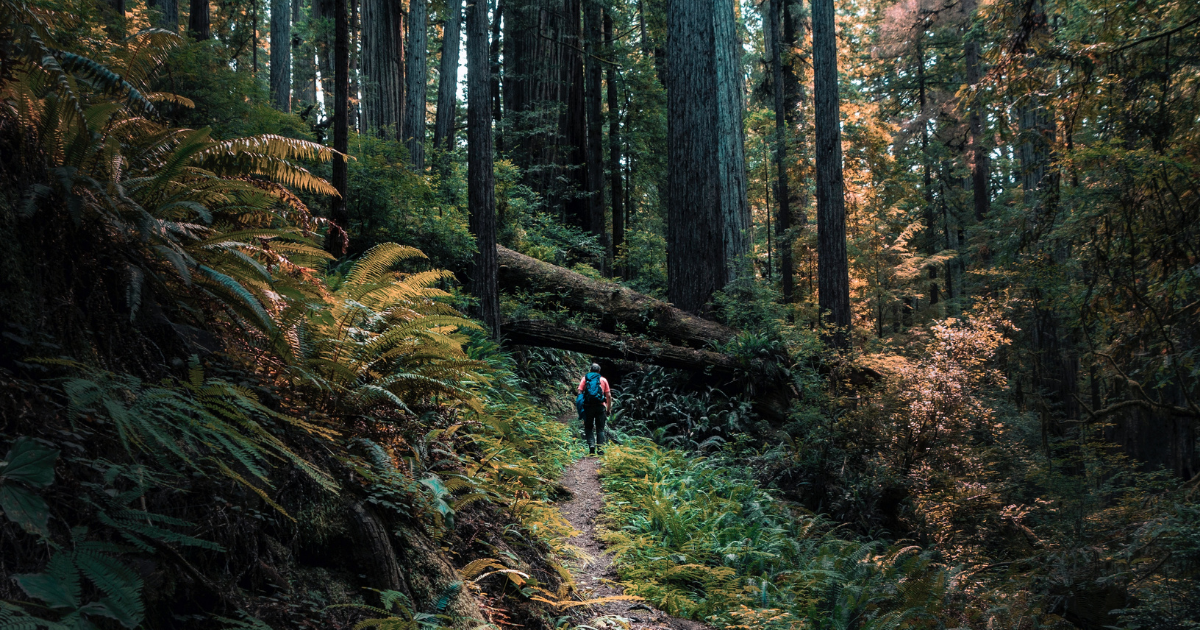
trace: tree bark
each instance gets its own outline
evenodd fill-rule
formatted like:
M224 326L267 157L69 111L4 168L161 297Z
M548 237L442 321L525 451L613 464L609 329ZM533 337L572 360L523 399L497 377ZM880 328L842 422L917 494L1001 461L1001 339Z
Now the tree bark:
M197 41L204 41L211 38L210 21L210 6L208 0L190 0L190 5L188 30Z
M408 147L413 169L417 172L424 172L424 146L426 121L427 51L427 0L411 0L410 5L408 27L408 44L406 64L407 87L406 92L406 111L404 118L403 138Z
M818 235L818 305L822 314L829 312L828 324L836 329L830 341L836 347L842 349L849 347L849 330L851 323L843 178L837 67L837 49L833 0L812 0L814 91L816 151L815 155Z
M347 0L334 0L334 44L333 48L334 82L334 101L333 146L340 153L334 155L332 169L332 183L339 193L331 202L330 220L332 224L326 238L326 250L336 256L344 255L348 247L348 225L347 201L348 191L346 155L348 148L349 64L349 21Z
M295 0L272 0L271 10L270 61L270 81L272 102L277 109L286 112L291 112L291 69L292 65L291 54L291 11L290 2Z
M291 0L292 14L292 23L297 27L292 30L293 64L293 104L298 108L302 105L311 105L316 103L316 73L314 61L315 51L311 42L303 42L300 37L301 11L302 0ZM311 33L311 18L306 25Z
M602 330L613 331L622 330L632 334L645 334L676 344L701 348L717 343L727 342L737 335L737 331L715 322L697 317L660 300L636 292L618 284L594 280L576 272L541 261L501 246L497 248L499 264L499 281L504 287L555 294L567 310L598 315L601 319L599 326Z
M612 224L612 246L609 257L613 265L613 276L625 278L625 269L623 264L616 264L624 242L624 217L621 160L620 110L618 100L615 65L609 64L606 70L607 100L609 129L609 149L608 162ZM613 33L613 21L611 13L606 11L604 17L604 26L605 50L610 59L615 57Z
M477 250L471 266L469 288L478 301L477 316L490 330L492 335L498 337L500 333L500 316L497 280L497 260L495 188L492 152L491 110L487 3L482 0L469 0L466 17L468 89L468 172L469 228L476 240Z
M404 93L401 46L402 39L400 6L393 0L363 0L362 62L363 90L363 129L383 137L399 138L401 134L400 123L404 101Z
M687 311L698 312L705 310L712 295L736 278L748 249L749 210L746 197L742 117L740 57L735 29L732 0L667 0L668 47L668 167L667 200L668 295L673 303Z
M371 584L382 590L390 590L404 593L412 597L400 569L388 529L377 515L358 501L351 506L352 518L347 519L355 545L355 560L369 578Z
M598 56L602 33L602 9L597 0L584 0L585 97L587 121L587 143L586 166L587 173L588 229L603 245L607 245L607 234L603 196L603 132L601 108L602 68ZM601 260L601 273L608 273L610 260Z
M448 151L453 150L455 142L454 124L457 107L457 76L459 64L459 48L461 32L463 0L448 0L447 17L443 30L443 37L441 57L439 63L439 80L433 145Z

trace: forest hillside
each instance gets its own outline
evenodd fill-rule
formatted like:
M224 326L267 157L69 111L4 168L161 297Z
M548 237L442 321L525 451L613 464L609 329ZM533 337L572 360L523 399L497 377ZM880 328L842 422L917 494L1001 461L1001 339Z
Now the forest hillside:
M1176 0L210 0L0 0L0 630L233 629L936 629L1187 629L1200 625L1200 464L1196 450L1200 386L1200 5Z

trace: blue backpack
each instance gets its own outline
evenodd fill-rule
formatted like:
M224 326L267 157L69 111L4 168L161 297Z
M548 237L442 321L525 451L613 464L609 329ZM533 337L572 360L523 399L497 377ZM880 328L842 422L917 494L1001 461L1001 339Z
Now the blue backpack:
M601 376L599 373L589 372L585 377L585 385L584 390L581 394L582 400L584 405L589 406L604 405L605 399L603 389L600 383Z

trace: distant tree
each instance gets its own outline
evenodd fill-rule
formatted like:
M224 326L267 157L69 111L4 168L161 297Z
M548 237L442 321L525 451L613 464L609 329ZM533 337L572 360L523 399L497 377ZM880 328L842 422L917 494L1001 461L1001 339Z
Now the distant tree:
M443 35L441 57L439 63L438 91L433 145L450 151L454 145L454 124L457 105L457 92L460 42L463 4L464 0L448 0Z
M333 160L332 184L340 193L331 200L330 220L337 227L331 226L326 238L326 250L337 256L343 255L347 252L349 219L347 209L348 188L346 154L348 148L349 80L349 20L347 0L334 0L334 36L333 57L335 69L334 92L333 146L338 153Z
M211 30L210 9L209 0L190 0L188 30L197 41L204 41L211 38Z
M292 60L291 13L290 2L299 0L272 0L271 13L270 58L270 82L272 102L277 109L286 112L291 111L291 80Z
M812 0L812 11L815 133L816 139L815 159L818 236L818 303L820 312L829 314L828 323L837 329L830 341L837 348L848 348L851 317L849 294L849 274L846 241L846 225L837 68L837 48L833 0Z
M476 240L477 249L469 273L469 289L477 300L476 315L489 329L494 336L498 336L500 328L495 196L495 178L493 169L488 28L488 6L483 0L468 0L466 15L467 45L468 190L469 228Z
M607 236L603 192L603 123L601 114L603 65L599 57L602 38L603 10L598 0L584 0L584 17L585 97L587 124L587 151L586 156L587 186L586 190L588 206L587 217L587 230L604 242ZM603 260L601 268L607 270L609 260Z
M411 0L409 9L407 50L406 59L406 107L403 123L403 138L408 148L413 169L418 172L424 171L424 146L426 126L427 43L427 0Z
M608 163L612 225L610 260L614 261L612 271L614 276L624 277L624 267L614 264L625 239L624 211L621 160L620 106L619 108L615 63L608 63L606 70L607 101L609 129L609 144ZM604 11L604 44L606 53L610 58L614 57L614 27L611 11Z
M395 138L401 138L400 122L402 118L405 99L405 88L403 84L401 12L398 4L391 0L364 0L363 7L362 60L361 64L363 89L362 104L364 130L381 136L388 132Z

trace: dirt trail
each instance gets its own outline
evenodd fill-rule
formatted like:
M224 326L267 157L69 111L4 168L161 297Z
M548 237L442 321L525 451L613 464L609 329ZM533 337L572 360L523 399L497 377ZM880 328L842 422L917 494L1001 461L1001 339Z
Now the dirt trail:
M595 538L596 520L602 511L603 498L597 472L600 465L598 458L587 457L578 461L565 471L561 482L572 494L571 499L558 504L562 514L580 534L569 540L569 544L576 546L591 558L591 562L576 561L571 568L583 598L590 599L620 595L622 591L612 583L617 577L612 566L612 560L601 542ZM706 630L711 627L694 621L675 618L642 602L632 601L617 601L593 606L584 623L593 627L621 628L614 618L610 624L589 623L599 617L612 616L624 618L631 628L641 630L669 629L680 630Z

